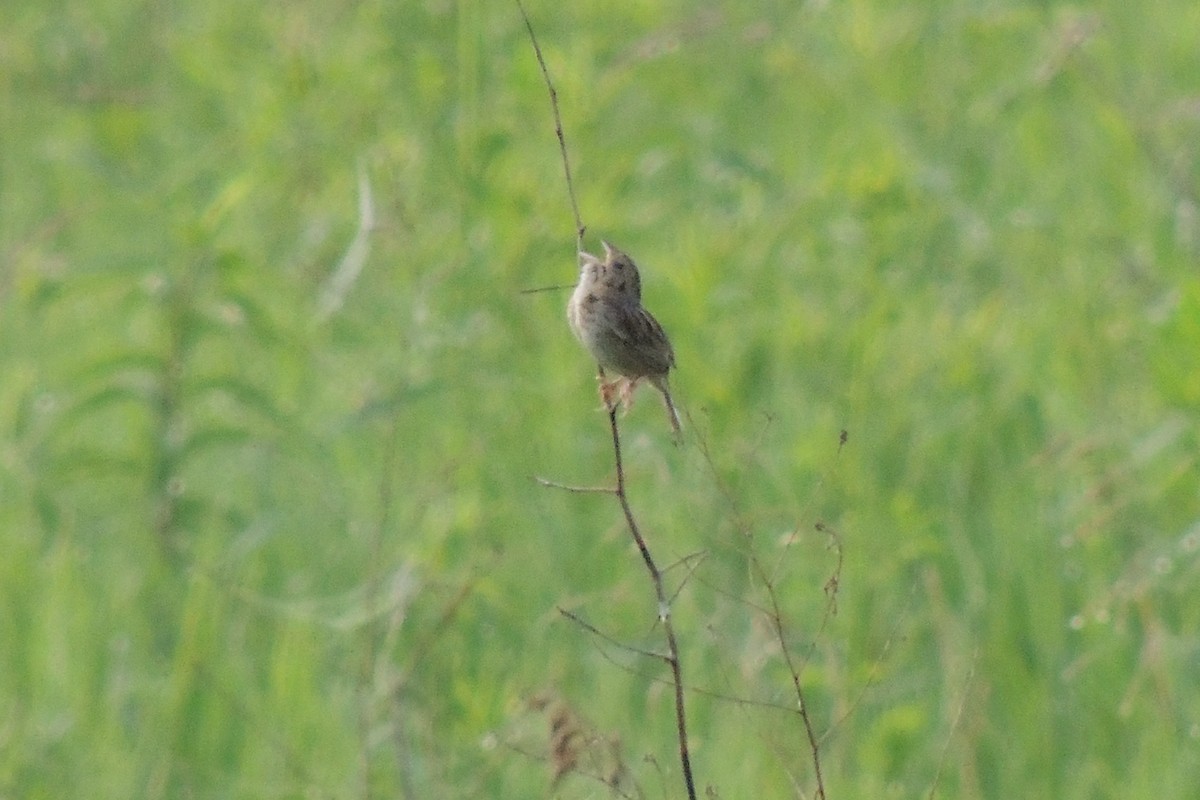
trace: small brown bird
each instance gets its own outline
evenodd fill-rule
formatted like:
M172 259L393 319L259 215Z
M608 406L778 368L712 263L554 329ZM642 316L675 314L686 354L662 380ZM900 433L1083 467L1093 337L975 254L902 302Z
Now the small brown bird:
M580 277L568 305L568 320L574 333L601 368L601 395L606 406L611 406L613 390L617 389L626 408L630 405L633 391L642 379L649 381L663 396L674 434L678 437L681 431L680 421L669 391L668 373L675 364L673 349L659 322L641 304L641 284L637 266L630 257L604 241L604 260L586 252L580 252ZM603 375L606 370L621 376L617 381L606 382Z

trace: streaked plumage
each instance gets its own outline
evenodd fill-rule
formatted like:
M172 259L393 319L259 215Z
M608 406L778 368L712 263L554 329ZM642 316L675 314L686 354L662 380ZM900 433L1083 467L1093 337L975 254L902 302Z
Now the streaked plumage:
M589 253L580 252L581 268L579 281L568 304L568 320L575 334L603 370L616 373L622 380L601 383L601 392L606 404L611 402L613 388L619 388L622 400L628 405L634 388L641 379L649 381L663 396L674 433L680 434L680 421L669 392L668 373L675 364L673 350L666 334L655 318L642 306L640 277L636 263L627 255L603 241L605 256L603 260Z

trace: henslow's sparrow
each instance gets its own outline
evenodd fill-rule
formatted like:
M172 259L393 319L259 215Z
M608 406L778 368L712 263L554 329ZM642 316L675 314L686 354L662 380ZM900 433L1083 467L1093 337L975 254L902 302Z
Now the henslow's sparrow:
M681 430L680 421L669 391L668 373L675 364L673 349L659 322L641 304L640 276L633 259L604 241L605 258L601 259L589 253L580 252L580 277L568 305L568 320L573 331L601 368L601 395L605 405L611 407L614 390L618 389L623 402L628 408L637 382L645 379L662 394L674 433L678 436ZM608 383L605 378L606 369L621 377Z

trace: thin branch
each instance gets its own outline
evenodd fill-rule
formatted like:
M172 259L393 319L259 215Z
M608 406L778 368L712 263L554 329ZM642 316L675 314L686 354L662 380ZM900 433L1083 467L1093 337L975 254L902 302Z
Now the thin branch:
M516 1L527 30L545 83L547 87L553 113L556 134L559 144L566 184L573 213L576 232L577 252L581 252L583 248L583 240L586 229L582 221L574 188L563 127L557 99L557 95L533 27L521 0Z
M627 497L617 417L617 405L608 402L608 412L613 444L617 484L616 495L623 511L629 530L642 556L653 585L658 605L659 620L663 625L668 651L665 659L671 668L675 699L677 732L679 744L679 756L689 800L696 799L695 785L691 767L687 730L684 685L677 641L670 613L670 607L661 573L654 560L634 516Z
M796 700L796 711L801 719L808 745L816 784L815 797L821 800L826 798L820 754L821 738L817 735L800 677L808 660L798 663L789 646L785 632L784 615L775 587L778 577L779 563L769 572L752 547L753 534L738 512L738 504L732 492L720 477L705 439L701 436L698 440L701 452L717 484L719 490L734 513L738 530L747 544L748 559L755 576L763 586L770 607L761 610L771 626L790 676ZM822 630L836 607L836 594L842 566L842 553L839 540L834 533L837 552L837 567L826 583L826 609L822 624ZM839 438L839 452L845 441L846 434L843 430ZM818 530L826 531L824 523L818 523Z
M611 487L584 487L565 484L553 481L537 476L533 476L533 480L545 487L558 489L573 493L592 493L615 494L616 490Z
M803 723L808 741L817 785L815 797L825 800L825 794L819 749L820 745L815 730L802 686L800 675L801 667L797 667L790 650L787 645L784 630L782 611L773 587L769 583L766 588L773 608L771 619L786 664L790 673L797 700L797 709ZM755 558L751 561L757 565L759 561ZM760 564L757 569L762 569Z
M670 613L670 607L661 572L656 565L631 509L626 492L616 406L606 399L613 444L617 486L615 490L606 490L615 494L621 506L627 525L645 564L653 585L658 607L658 617L663 627L667 645L667 654L661 657L670 665L673 682L680 761L689 800L696 800L696 790L691 765L686 723L685 694L678 645ZM583 240L586 230L578 207L556 92L532 24L521 0L515 0L523 19L549 95L567 188L575 223L577 252L583 252ZM559 487L574 491L578 489L570 487ZM603 368L599 373L603 381Z
M794 707L792 703L785 704L735 695L696 685L687 685L686 691L724 703L745 707L755 707L790 715L794 713ZM656 660L667 661L667 657L663 654L647 650L629 645L604 632L572 612L567 611L559 607L559 612L599 639L620 650ZM644 672L618 660L601 646L597 645L597 650L604 659L614 666L629 674L656 684L665 685L669 683L666 679Z
M669 662L670 658L662 653L658 653L629 645L604 632L572 612L560 607L557 609L561 615L569 619L593 635L622 650L641 656Z
M688 685L686 691L718 701L741 707L755 707L790 715L794 713L793 705L751 698L722 692L699 685ZM559 607L558 612L596 637L617 649L647 658L664 661L668 660L664 654L636 647L619 640L583 619L576 614ZM597 644L597 650L604 659L614 666L629 674L656 684L667 685L668 681L618 660L604 648Z
M821 620L801 667L802 671L806 667L816 650L816 643L823 635L830 621L837 614L837 598L844 561L844 554L840 534L823 522L819 522L814 526L817 531L829 534L829 543L826 549L833 549L836 554L836 565L823 586L826 596L826 601Z
M552 291L559 291L573 289L575 284L570 285L555 285L525 289L519 291L519 294L531 294Z
M673 565L669 567L667 571L673 570L675 566L684 566L688 567L686 575L681 581L668 601L673 602L688 584L699 568L700 564L706 560L708 555L707 551L698 551L682 558Z

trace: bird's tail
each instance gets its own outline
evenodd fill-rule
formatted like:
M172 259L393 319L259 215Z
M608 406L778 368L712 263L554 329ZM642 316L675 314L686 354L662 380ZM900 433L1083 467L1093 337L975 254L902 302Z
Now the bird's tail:
M680 418L669 391L665 385L660 388L675 440L682 440L682 427Z

